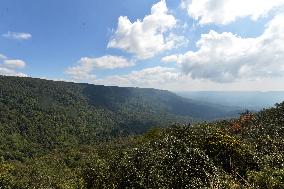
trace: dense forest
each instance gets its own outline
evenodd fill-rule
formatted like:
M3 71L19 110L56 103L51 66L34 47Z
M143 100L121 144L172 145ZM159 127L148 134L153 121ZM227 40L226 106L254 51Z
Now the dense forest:
M0 150L0 157L11 160L22 160L38 155L43 155L56 148L64 148L85 145L92 145L102 141L107 141L112 138L138 134L142 134L152 127L166 127L174 122L188 122L194 120L215 119L219 117L231 116L233 113L211 106L199 104L187 99L179 97L171 92L152 89L109 87L95 85L48 81L39 79L10 77L0 76L0 139L1 143Z
M284 188L284 103L277 104L272 108L255 113L245 112L238 118L233 118L220 121L215 119L229 117L236 114L226 111L224 107L219 108L205 104L199 104L193 101L179 97L167 91L148 89L109 87L92 85L50 81L37 79L10 77L0 77L0 188L13 188L17 189L34 188L184 188ZM202 120L207 120L207 122L197 122Z

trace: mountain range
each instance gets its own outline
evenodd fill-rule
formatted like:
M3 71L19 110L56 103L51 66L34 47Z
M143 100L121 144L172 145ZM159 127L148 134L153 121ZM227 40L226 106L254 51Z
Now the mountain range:
M181 92L177 92L175 93L183 97L192 99L192 100L204 102L212 104L216 104L226 106L231 108L232 109L248 109L254 111L258 111L264 108L266 108L273 107L276 103L284 101L284 92L282 91L185 91Z

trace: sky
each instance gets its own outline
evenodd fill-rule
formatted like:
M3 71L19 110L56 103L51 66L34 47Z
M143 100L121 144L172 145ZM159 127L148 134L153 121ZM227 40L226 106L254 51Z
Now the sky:
M221 91L230 90L259 91L279 91L284 89L284 0L146 0L24 0L0 0L0 75L8 75L97 84L107 85L155 88L176 91Z

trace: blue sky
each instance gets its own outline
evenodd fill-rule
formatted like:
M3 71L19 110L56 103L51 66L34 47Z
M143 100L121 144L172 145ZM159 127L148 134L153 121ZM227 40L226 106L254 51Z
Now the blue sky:
M59 0L0 0L0 74L36 77L50 79L110 85L148 87L152 87L173 90L283 90L284 54L284 47L276 41L283 41L283 24L279 23L276 29L279 33L275 34L270 31L276 27L273 23L278 21L282 18L283 0L277 0L273 3L267 0L259 5L254 5L257 1L253 0L241 1L231 0L227 1L207 0L200 2L192 0L125 0L121 1L115 0ZM274 51L268 50L270 46L275 47ZM230 13L232 5L236 11Z

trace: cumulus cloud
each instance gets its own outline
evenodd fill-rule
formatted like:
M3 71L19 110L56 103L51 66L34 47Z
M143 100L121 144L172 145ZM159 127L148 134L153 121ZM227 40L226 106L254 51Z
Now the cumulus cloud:
M183 72L190 75L193 79L208 79L217 82L231 82L243 78L251 79L253 80L265 77L281 77L284 73L284 26L283 22L284 18L283 14L274 17L266 26L266 28L263 34L255 38L244 38L229 32L218 33L212 30L207 34L203 34L197 43L198 51L188 51L187 53L177 56L177 62L180 66ZM174 56L164 57L164 61L170 60L174 60Z
M165 63L169 63L176 62L178 60L178 56L176 55L168 55L170 56L166 56L161 59L161 61Z
M12 32L8 31L8 32L2 35L3 37L11 39L20 40L27 40L33 37L32 36L30 33L16 32Z
M66 70L66 73L72 76L74 79L79 80L87 80L91 81L97 78L96 77L92 72L95 69L112 69L130 67L135 65L135 61L129 60L121 56L117 56L108 55L97 58L84 57L79 60L77 66L71 67Z
M20 68L24 68L26 65L26 64L23 60L19 60L15 59L17 60L4 60L3 65L3 66L14 69Z
M7 57L5 55L1 54L0 55L0 61L3 60L7 59Z
M4 55L0 54L0 75L13 76L17 76L26 77L27 75L16 70L21 69L25 67L26 63L22 60L13 59L9 59Z
M160 88L161 84L165 84L165 83L174 81L178 79L179 75L174 68L170 68L158 66L155 67L147 68L140 70L136 71L132 71L131 73L124 75L119 75L111 76L101 79L97 79L96 83L108 85L130 86L131 86L138 87L136 86L145 87L156 87Z
M126 16L119 17L118 21L118 25L117 29L108 44L108 48L117 48L133 54L140 59L145 59L150 58L161 52L175 48L183 44L185 40L184 37L172 34L171 30L176 27L177 21L174 16L169 13L165 0L162 0L156 4L152 6L150 15L145 16L143 20L138 20L132 23Z
M253 20L257 20L261 17L265 16L273 10L278 8L284 5L284 0L182 0L181 7L187 9L188 13L193 19L198 20L200 24L216 23L217 24L227 24L232 22L239 18L245 17L249 17Z
M27 75L23 73L19 72L18 72L15 70L10 69L3 67L2 68L0 64L0 75L11 76L28 77L27 76Z

